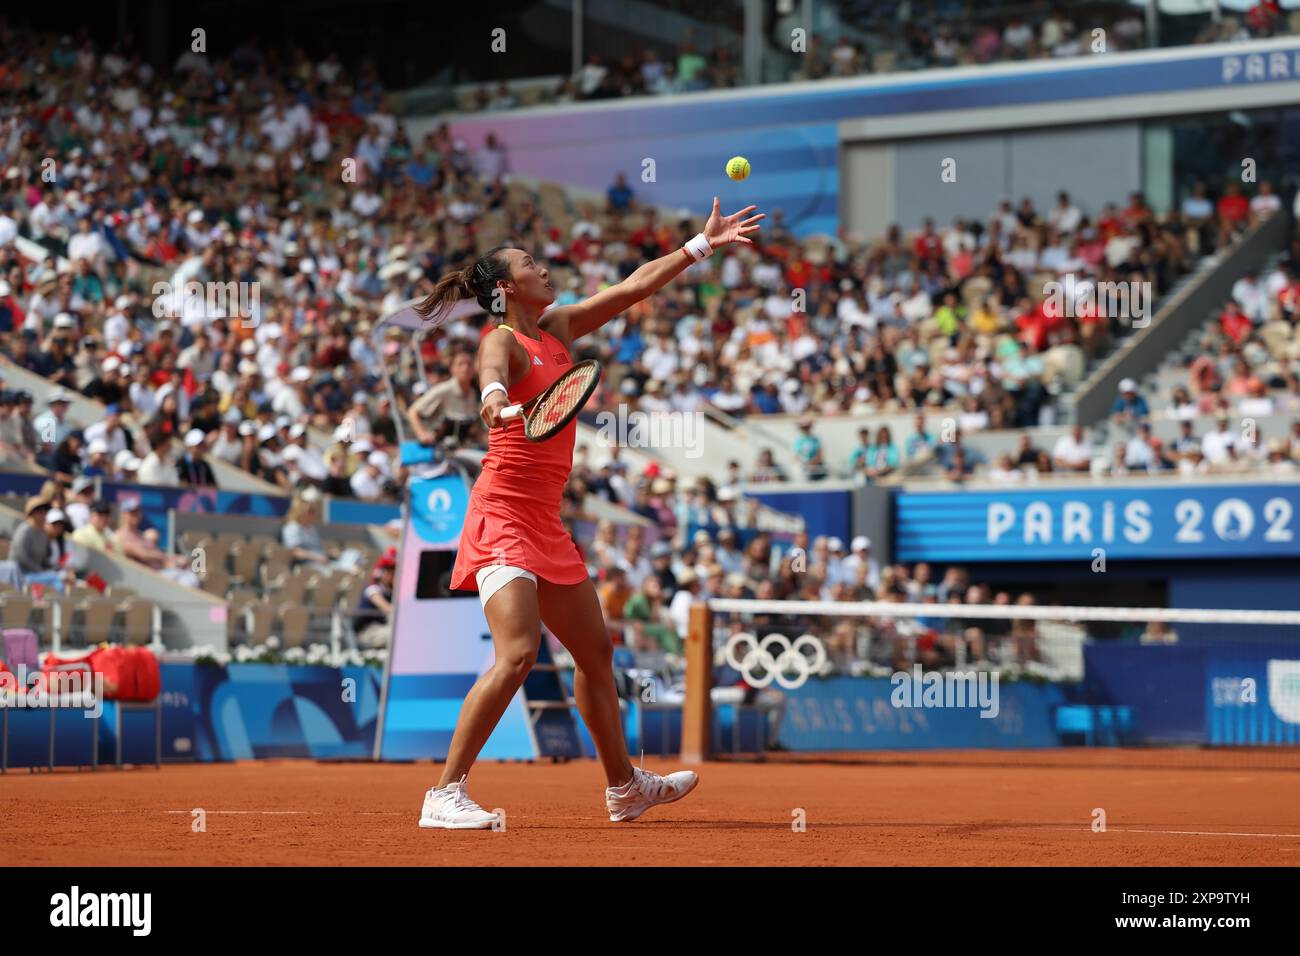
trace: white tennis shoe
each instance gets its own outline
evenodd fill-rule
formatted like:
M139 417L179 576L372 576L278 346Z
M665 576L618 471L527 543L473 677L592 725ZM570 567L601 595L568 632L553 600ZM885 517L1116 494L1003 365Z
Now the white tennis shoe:
M606 803L612 822L629 822L635 820L647 810L656 805L674 802L683 798L697 786L700 777L693 771L681 771L663 776L638 768L633 768L633 779L621 788L606 788Z
M442 788L431 788L426 794L419 823L420 828L469 829L490 829L498 818L496 814L484 810L466 794L466 775L459 780Z

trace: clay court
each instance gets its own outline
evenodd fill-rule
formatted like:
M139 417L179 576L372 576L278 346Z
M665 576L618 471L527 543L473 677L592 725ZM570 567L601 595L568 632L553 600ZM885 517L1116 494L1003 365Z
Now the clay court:
M601 774L596 763L483 763L474 770L471 793L483 806L507 810L505 832L420 830L416 825L423 791L437 777L438 765L265 761L100 771L14 772L0 779L5 808L0 824L7 845L24 847L24 863L48 865L916 865L1247 866L1300 864L1300 771L1259 764L1233 753L1098 750L1082 751L843 755L761 763L715 762L701 768L701 787L683 802L654 810L634 825L611 824L603 811ZM1092 832L1093 808L1106 809L1107 833ZM191 832L195 807L206 810L206 833ZM796 807L806 811L806 833L791 829ZM647 767L665 773L677 764L647 759Z

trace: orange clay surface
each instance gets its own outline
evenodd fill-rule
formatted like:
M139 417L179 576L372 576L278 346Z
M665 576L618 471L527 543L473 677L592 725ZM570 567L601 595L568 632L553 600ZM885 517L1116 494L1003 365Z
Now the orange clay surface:
M859 865L1300 865L1300 775L1295 760L1232 752L1074 751L842 755L703 764L699 789L679 803L654 809L633 824L611 824L603 809L603 777L595 762L480 763L471 774L471 795L486 807L506 809L505 832L421 830L416 825L424 791L441 770L438 764L329 763L292 760L39 773L18 770L0 778L0 840L22 848L25 865ZM206 833L191 832L194 808L206 810ZM1105 809L1107 832L1092 831L1093 808ZM647 757L646 767L666 772L679 764ZM806 832L791 827L800 809L805 814Z

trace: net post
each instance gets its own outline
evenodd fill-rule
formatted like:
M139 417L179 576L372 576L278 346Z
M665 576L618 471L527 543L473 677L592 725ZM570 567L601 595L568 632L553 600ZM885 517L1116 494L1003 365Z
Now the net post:
M701 763L708 759L712 718L711 709L711 695L713 672L713 613L706 601L691 604L685 652L686 664L685 695L682 718L681 759L685 764Z

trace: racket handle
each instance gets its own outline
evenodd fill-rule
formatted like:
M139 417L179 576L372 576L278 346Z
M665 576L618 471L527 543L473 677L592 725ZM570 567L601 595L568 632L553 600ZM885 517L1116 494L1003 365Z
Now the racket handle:
M515 404L507 406L500 411L499 416L502 420L517 418L522 412L523 404Z

